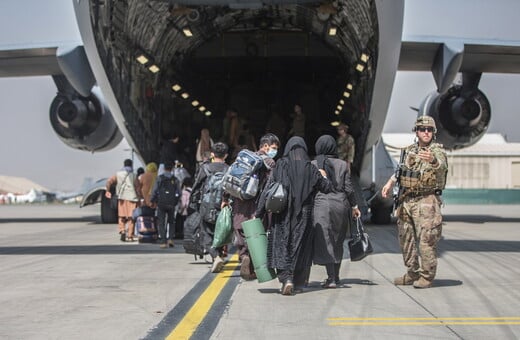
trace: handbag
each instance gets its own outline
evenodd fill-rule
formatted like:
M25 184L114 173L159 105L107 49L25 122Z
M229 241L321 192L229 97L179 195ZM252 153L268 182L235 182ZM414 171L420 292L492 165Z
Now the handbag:
M363 259L370 254L373 253L373 250L368 234L364 232L363 224L360 218L356 218L356 224L357 234L353 235L352 239L348 241L348 246L350 254L351 261L359 261Z
M285 189L281 183L274 181L270 183L270 184L267 190L265 207L268 212L275 213L279 213L286 209L287 203L287 193Z
M110 199L110 203L111 209L116 210L118 209L118 195L113 193Z

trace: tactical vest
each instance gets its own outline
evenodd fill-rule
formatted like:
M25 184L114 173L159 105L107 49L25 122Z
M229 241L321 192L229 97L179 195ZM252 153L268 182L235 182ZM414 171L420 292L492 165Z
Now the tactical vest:
M401 168L400 185L408 192L420 194L420 193L433 192L439 190L443 190L445 187L447 175L447 161L442 145L437 143L432 143L424 149L428 149L432 152L439 162L446 163L445 166L435 169L432 164L422 161L418 158L418 153L420 149L417 143L408 146L405 150L405 158Z

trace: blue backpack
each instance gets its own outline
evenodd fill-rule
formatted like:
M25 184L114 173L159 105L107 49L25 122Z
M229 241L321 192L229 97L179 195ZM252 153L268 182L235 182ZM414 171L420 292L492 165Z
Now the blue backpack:
M244 149L239 152L235 161L229 168L224 177L223 182L223 189L232 196L244 200L248 200L256 197L258 189L258 172L261 168L263 164L263 158L251 150Z

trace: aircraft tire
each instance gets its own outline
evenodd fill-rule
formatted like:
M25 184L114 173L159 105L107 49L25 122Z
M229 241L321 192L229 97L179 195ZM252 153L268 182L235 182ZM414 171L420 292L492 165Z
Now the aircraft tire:
M388 207L380 205L376 206L371 207L371 219L374 224L379 224L377 225L385 224L389 224L391 223L391 219L392 207Z
M112 209L110 199L106 198L103 193L101 200L101 222L107 224L114 224L118 222L118 218L117 209Z

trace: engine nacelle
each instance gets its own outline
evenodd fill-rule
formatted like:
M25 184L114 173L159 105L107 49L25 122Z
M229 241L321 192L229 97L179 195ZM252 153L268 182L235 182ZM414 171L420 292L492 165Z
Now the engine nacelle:
M485 133L488 129L491 117L491 110L489 102L485 95L478 89L468 96L462 96L462 85L454 85L446 93L442 94L435 92L428 95L420 106L419 115L428 115L434 118L437 126L436 140L449 150L458 149L470 146L476 143Z
M59 94L53 100L50 107L50 119L52 127L60 139L67 145L73 148L92 152L99 151L106 151L112 149L118 145L123 138L110 112L104 102L101 94L97 88L94 89L89 97L83 97L78 95L73 98L67 95Z

